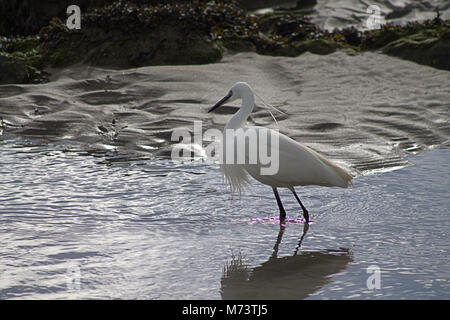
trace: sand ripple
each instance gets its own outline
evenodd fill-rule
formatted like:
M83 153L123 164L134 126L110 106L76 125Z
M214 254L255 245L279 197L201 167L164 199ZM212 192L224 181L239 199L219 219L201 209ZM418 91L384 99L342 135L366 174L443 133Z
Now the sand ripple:
M214 115L206 113L207 109L225 94L234 81L246 81L268 103L284 111L285 115L276 112L278 128L260 100L256 99L257 105L249 120L251 124L277 128L282 132L356 171L387 169L406 165L405 156L448 142L450 138L450 95L448 88L450 73L375 53L352 56L341 51L327 56L321 56L307 53L295 58L262 56L252 53L244 53L226 56L221 63L195 66L160 66L116 71L79 65L60 71L53 71L53 79L50 83L35 85L0 85L0 113L6 126L3 136L16 135L47 141L64 140L80 142L91 148L101 148L106 145L114 147L117 152L143 154L147 156L169 156L172 144L171 134L176 127L186 127L192 130L194 120L203 120L203 130L210 128L222 128L238 104L228 105Z

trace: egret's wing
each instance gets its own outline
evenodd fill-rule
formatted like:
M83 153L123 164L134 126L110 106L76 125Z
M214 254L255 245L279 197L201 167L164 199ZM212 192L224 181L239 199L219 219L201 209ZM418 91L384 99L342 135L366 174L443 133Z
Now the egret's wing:
M256 179L263 183L275 186L316 185L348 187L352 177L349 174L315 151L274 130L258 127L250 127L246 130L254 129L258 134L258 138L270 134L270 138L258 140L258 152L266 153L270 149L270 165L278 168L277 172L264 177L261 168L268 167L267 162L267 158L263 161L258 157L258 163L254 165L250 164L245 166L246 170ZM246 155L247 161L252 160Z
M307 185L312 184L316 185L331 186L348 187L352 178L349 174L326 158L315 151L282 134L279 135L280 155L280 178L287 179L296 185Z

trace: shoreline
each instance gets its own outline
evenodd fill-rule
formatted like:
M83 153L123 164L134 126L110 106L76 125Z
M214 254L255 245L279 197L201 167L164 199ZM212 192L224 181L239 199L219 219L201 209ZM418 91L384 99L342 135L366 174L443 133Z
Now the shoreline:
M125 1L117 1L102 8L95 8L81 14L81 29L69 30L62 20L55 18L37 34L10 38L0 36L0 67L3 71L0 77L0 84L21 83L40 83L49 81L48 68L65 68L77 63L100 67L119 69L157 65L183 65L215 63L221 61L225 52L255 52L262 55L295 57L307 52L325 55L341 50L356 55L362 52L375 51L445 70L450 70L450 20L442 20L437 12L436 18L419 22L410 22L403 26L387 23L377 29L364 31L351 27L330 31L317 27L308 17L296 11L280 10L258 15L254 15L239 7L235 0L224 3L207 3L145 6Z
M114 70L77 64L54 72L51 82L33 85L5 85L0 87L0 115L8 125L4 132L46 141L73 141L102 150L113 150L119 154L135 153L153 157L170 157L173 144L171 137L174 129L181 127L191 129L195 120L203 121L203 129L217 128L221 130L236 109L232 104L215 115L206 112L235 81L245 81L251 85L256 94L286 114L275 114L278 126L258 98L255 109L249 119L249 124L276 129L335 161L356 171L363 171L402 166L407 163L406 157L441 144L450 139L448 120L448 106L449 94L447 89L450 76L448 72L420 65L374 52L365 52L355 57L339 50L326 56L307 53L298 57L272 57L250 52L225 55L221 62L203 65L159 66L142 67L124 70Z

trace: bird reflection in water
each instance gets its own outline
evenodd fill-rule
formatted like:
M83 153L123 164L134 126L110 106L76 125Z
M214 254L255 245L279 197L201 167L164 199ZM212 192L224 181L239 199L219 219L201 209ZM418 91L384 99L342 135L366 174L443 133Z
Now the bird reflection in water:
M309 228L309 224L305 223L302 234L292 256L278 257L278 251L286 226L281 225L271 257L259 266L252 268L244 264L241 254L233 255L231 261L225 265L221 281L221 293L222 299L304 299L328 283L332 281L331 276L345 269L352 258L349 249L341 248L334 250L324 250L299 252L304 238Z

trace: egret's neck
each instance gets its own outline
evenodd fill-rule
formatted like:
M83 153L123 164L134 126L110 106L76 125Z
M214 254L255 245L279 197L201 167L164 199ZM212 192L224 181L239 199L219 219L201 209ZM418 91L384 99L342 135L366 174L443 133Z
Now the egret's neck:
M236 112L228 122L225 127L225 129L236 129L244 127L248 117L252 111L254 106L254 98L253 93L250 91L243 95L242 100L242 105L240 109Z

